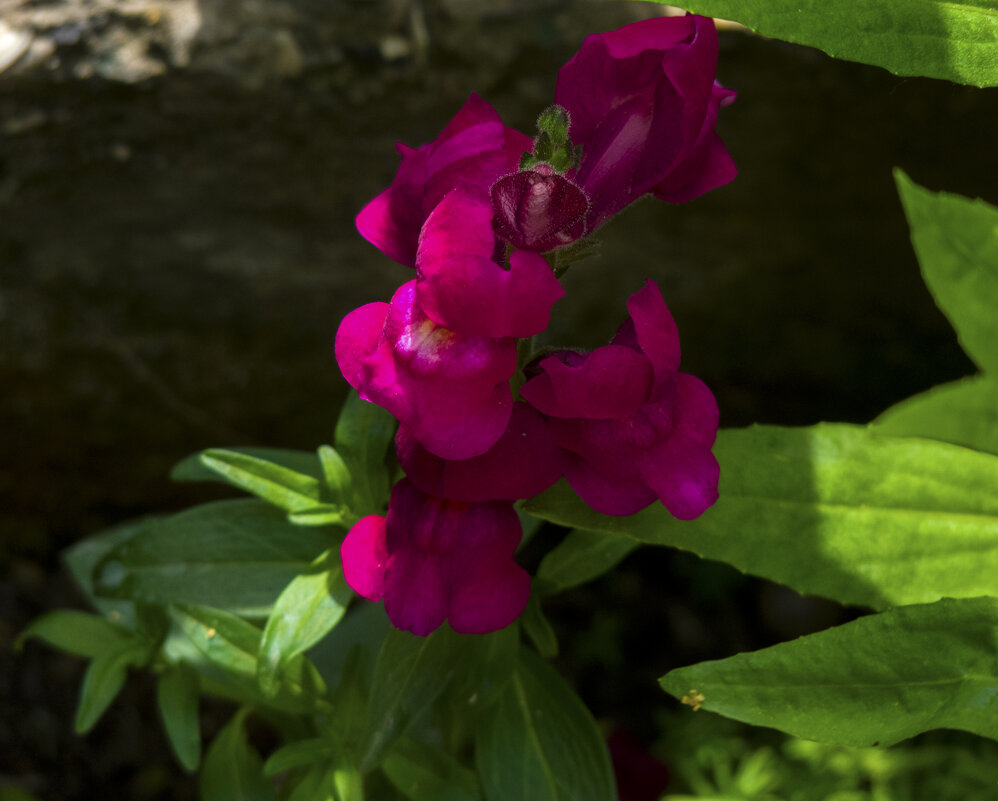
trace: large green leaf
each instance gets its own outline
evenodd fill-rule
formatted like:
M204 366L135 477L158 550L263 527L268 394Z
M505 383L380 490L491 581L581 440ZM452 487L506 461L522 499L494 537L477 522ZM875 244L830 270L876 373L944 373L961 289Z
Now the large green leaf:
M835 57L876 65L900 75L934 77L977 86L998 86L998 14L990 0L913 0L906 2L891 0L731 0L687 0L680 6L695 13L737 21L767 36L818 48Z
M431 703L443 690L458 667L460 659L453 646L455 641L447 628L441 627L427 637L419 637L400 630L391 630L385 639L375 665L368 710L368 722L360 766L366 770L377 764L382 754Z
M563 482L525 504L531 513L567 526L607 532L650 543L673 546L728 563L741 570L786 584L800 592L880 608L895 605L998 593L998 457L937 441L887 437L865 427L824 424L808 428L755 427L721 431L714 449L721 466L720 500L695 521L677 521L658 503L631 517L610 517L593 512Z
M901 170L895 169L895 178L911 231L912 240L925 281L937 303L953 325L964 350L984 371L998 374L998 223L998 209L982 201L943 192L934 193L914 183ZM994 62L998 70L998 51Z
M998 454L998 376L978 375L936 387L892 406L876 419L874 425L881 433L898 436L916 436L936 439Z
M476 764L487 801L618 801L609 755L598 727L579 698L550 666L528 649L521 649L521 657L515 673L476 733Z
M134 639L133 633L111 623L103 617L75 610L53 610L35 619L18 636L14 643L15 649L20 649L28 638L38 638L54 647L82 657L94 658L105 651Z
M960 729L998 739L998 598L973 598L898 608L766 649L670 671L660 682L670 694L736 720L777 728L803 738L856 746L889 745L936 727Z
M137 534L112 550L105 558L98 571L97 590L102 595L161 604L175 602L196 603L250 615L267 615L276 597L295 576L306 570L313 559L332 544L330 535L326 530L297 527L287 521L282 511L260 500L231 500L201 505L168 517L147 521Z
M319 558L309 571L296 577L279 596L264 629L258 657L258 677L261 688L267 694L277 693L280 670L289 660L312 647L337 625L343 615L352 594L344 579L339 560L328 552Z
M133 629L137 626L135 605L129 601L105 598L97 595L94 584L94 574L97 567L109 553L139 533L153 518L148 517L130 520L111 528L99 532L84 539L62 552L62 557L70 573L92 605L106 616L112 622Z
M273 786L263 775L261 757L248 743L243 724L245 714L242 710L223 728L207 751L199 779L200 801L276 801L277 797Z
M389 476L385 461L386 452L395 434L396 422L392 416L379 406L360 399L355 391L350 391L335 428L335 447L341 459L349 470L353 500L349 505L359 516L382 513L388 496Z
M411 801L481 801L476 774L465 767L449 754L428 744L407 738L401 738L384 757L381 767L393 785Z

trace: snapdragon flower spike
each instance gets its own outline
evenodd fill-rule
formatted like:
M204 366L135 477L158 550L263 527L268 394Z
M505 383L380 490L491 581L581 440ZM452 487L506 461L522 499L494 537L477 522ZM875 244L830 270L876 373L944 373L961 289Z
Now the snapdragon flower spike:
M361 235L390 257L407 266L415 266L418 237L423 224L429 214L447 193L463 182L486 190L499 177L517 170L522 153L531 147L530 137L506 127L493 107L474 93L461 110L433 142L414 149L399 143L396 148L403 159L392 185L369 202L356 218L356 225Z
M584 192L548 165L541 164L533 168L502 177L490 188L495 215L493 223L497 236L515 247L538 252L546 252L580 239L586 232L585 218L589 207L589 201Z
M526 251L515 251L510 255L508 271L494 260L496 244L492 223L493 209L486 193L476 192L466 184L445 196L426 220L420 235L416 266L420 304L429 317L441 325L461 333L481 336L527 338L548 328L551 306L565 294L546 259L538 254Z
M399 287L390 303L371 303L353 311L343 320L336 334L335 356L346 381L357 390L361 398L382 406L411 430L413 436L431 452L445 459L467 459L482 454L495 444L506 429L512 411L513 401L509 381L517 366L516 340L460 334L436 323L421 309L416 289L416 279Z
M585 355L563 350L545 358L533 368L534 376L519 390L522 397L550 419L551 432L566 454L565 477L581 499L599 513L623 516L633 514L658 499L678 519L696 518L717 500L719 466L711 451L718 429L718 409L712 393L698 378L678 372L680 353L678 331L657 286L650 281L627 301L631 318L621 326L612 343Z
M579 186L592 201L585 221L590 232L641 195L650 192L670 202L684 202L735 178L736 167L714 128L719 107L732 103L735 95L716 84L717 34L712 19L688 14L684 17L658 17L633 23L617 30L588 36L577 54L559 71L555 101L569 112L571 122L569 132L572 142L582 150L578 168L567 172L565 176Z
M482 455L467 460L455 461L445 460L435 456L419 443L407 426L401 424L396 435L396 447L399 463L409 479L421 490L433 496L468 502L481 502L495 500L514 500L533 497L553 485L563 473L563 452L556 443L546 420L525 402L516 402L507 429L492 448Z
M387 615L395 627L424 637L447 620L458 633L488 633L508 626L521 614L529 598L530 577L512 558L522 536L522 529L511 502L463 503L426 495L405 478L392 488L387 517L367 516L352 527L340 547L345 580L358 594L374 602L384 598Z

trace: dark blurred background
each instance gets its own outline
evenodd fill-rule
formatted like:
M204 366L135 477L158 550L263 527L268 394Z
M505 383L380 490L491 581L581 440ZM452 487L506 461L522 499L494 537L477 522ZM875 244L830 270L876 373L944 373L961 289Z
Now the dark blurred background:
M649 4L549 0L0 0L0 491L0 786L15 784L46 799L193 799L193 781L180 778L157 724L149 679L136 678L91 735L76 739L70 730L83 663L33 644L14 656L12 638L29 620L48 609L83 603L59 565L59 550L129 516L183 507L212 496L202 488L169 484L166 473L178 458L207 446L259 444L310 449L327 440L346 387L333 362L332 338L342 316L360 303L387 299L408 273L360 239L352 217L395 174L395 141L416 145L432 139L474 90L495 105L508 124L531 134L536 115L552 101L556 72L588 34L659 12ZM890 404L937 383L974 371L921 282L890 172L899 165L921 184L998 202L998 93L930 80L903 78L733 29L723 30L717 77L740 94L718 125L741 170L736 182L682 207L645 200L603 229L601 256L572 268L552 329L553 341L593 347L606 341L624 317L624 302L646 276L658 280L681 329L685 370L700 375L717 394L724 424L868 421ZM556 601L550 610L563 636L562 665L596 711L641 730L650 705L673 703L659 694L653 679L677 665L768 644L832 624L851 613L677 554L643 551L607 579Z

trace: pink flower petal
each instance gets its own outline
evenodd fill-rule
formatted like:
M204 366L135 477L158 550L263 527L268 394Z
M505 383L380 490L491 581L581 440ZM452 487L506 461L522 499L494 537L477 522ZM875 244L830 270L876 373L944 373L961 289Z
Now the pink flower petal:
M598 419L623 418L635 413L648 399L652 384L652 367L646 357L628 348L617 345L609 345L597 349L588 355L579 366L568 366L556 355L545 358L539 365L541 373L521 386L521 396L542 413L555 417Z
M447 617L448 593L445 562L438 555L411 547L404 547L393 553L385 577L385 610L392 624L398 629L408 631L419 636L426 636L440 626Z
M355 223L360 234L387 255L406 266L414 267L417 241L420 229L426 215L423 210L423 199L426 174L426 151L428 146L418 149L413 149L399 143L395 146L402 158L401 164L391 187L383 191L365 206L356 218Z
M384 324L389 310L389 304L381 302L367 304L353 311L346 316L338 328L335 340L335 357L345 379L353 388L358 388L365 382L363 361L376 352L384 328Z
M642 481L635 481L601 469L599 464L577 458L571 459L564 475L575 492L592 509L603 514L617 516L628 516L636 513L656 500L656 493Z
M477 565L469 565L462 561L455 565L455 586L451 594L449 622L457 633L482 634L505 628L521 615L529 601L530 589L530 575L509 557Z
M374 514L363 518L352 527L342 542L340 551L344 577L348 585L361 596L373 601L379 601L384 593L384 583L385 567L388 557L385 540L386 532L386 518Z
M680 345L677 325L667 307L658 287L654 282L649 280L643 288L629 298L627 305L635 330L637 340L643 352L654 367L656 377L677 370L680 363Z
M641 465L644 479L673 516L678 519L689 520L696 518L709 508L718 498L719 466L708 445L677 432L642 456Z

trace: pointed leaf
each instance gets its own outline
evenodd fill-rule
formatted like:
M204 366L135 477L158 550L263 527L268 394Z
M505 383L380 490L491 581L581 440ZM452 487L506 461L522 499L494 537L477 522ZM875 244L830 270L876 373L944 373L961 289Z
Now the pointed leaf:
M251 455L219 449L210 449L203 452L200 457L201 463L221 476L232 485L251 493L283 509L294 512L312 507L320 502L319 481L314 477Z
M660 680L668 693L737 720L777 728L799 737L852 746L889 745L933 728L956 728L998 740L998 598L974 598L897 608L770 648L673 670Z
M287 521L282 511L260 500L233 500L204 504L165 518L146 521L138 534L108 553L98 572L97 591L104 595L161 604L176 602L194 603L222 608L249 615L267 614L279 593L295 576L307 569L311 561L330 545L331 538L325 530L296 527Z
M199 698L197 679L196 675L183 665L177 665L169 668L159 676L157 687L157 702L163 724L172 749L178 761L188 771L196 770L200 761L201 742L198 704Z
M128 667L142 665L149 659L149 650L147 646L139 645L132 641L126 641L111 649L101 653L92 660L84 675L75 721L74 729L77 734L85 734L94 726L119 693L125 683Z
M407 738L401 738L384 757L381 767L391 783L411 801L481 801L476 775L447 753L428 744Z
M289 521L296 525L313 526L321 526L336 525L345 528L350 528L358 519L348 507L336 504L320 503L306 509L289 513L288 517Z
M240 712L223 728L207 751L200 775L199 786L201 801L277 801L273 785L263 776L262 761L258 753L248 744L243 724L244 712Z
M278 691L280 671L288 661L312 647L337 625L342 617L352 594L343 577L342 568L330 551L319 558L311 570L296 577L279 596L264 629L258 657L258 678L264 694L273 695Z
M349 469L340 454L332 447L328 445L322 445L316 450L321 466L324 481L334 503L344 504L349 501L352 483Z
M219 450L229 453L236 453L262 460L320 480L322 473L317 456L311 452L277 448L257 447L229 447ZM170 478L175 481L209 481L230 483L226 477L202 463L202 451L185 457L172 468Z
M998 376L979 375L935 387L927 391L894 405L878 417L874 423L875 428L882 433L895 436L915 436L936 439L998 455Z
M864 427L824 424L809 428L754 427L721 431L714 451L721 465L720 500L695 521L677 521L657 503L631 517L609 517L592 511L562 482L525 505L534 514L567 526L606 532L650 543L678 547L790 586L801 593L820 595L847 603L883 608L895 605L998 593L998 457L931 440L891 438Z
M98 596L95 591L94 582L94 573L97 567L110 552L139 533L153 517L146 517L127 521L119 525L90 536L75 544L61 554L68 570L90 603L113 623L133 630L136 625L136 614L134 604L128 601L110 599Z
M360 518L369 514L382 514L387 501L389 486L389 476L385 461L386 452L395 435L396 421L391 415L379 406L360 399L355 391L351 391L346 400L335 429L335 447L350 472L354 501L348 505Z
M56 610L44 614L31 622L27 628L20 633L14 643L15 650L20 650L27 639L33 637L41 640L54 647L82 657L93 658L106 651L114 648L134 639L134 635L127 630L113 624L101 616L74 610Z
M998 81L998 14L988 0L922 0L918 2L898 3L891 0L867 0L859 3L845 0L686 0L681 7L694 13L738 21L766 36L818 48L835 57L880 66L898 75L934 77L977 86L996 86Z
M537 571L537 590L542 594L553 594L589 581L614 568L619 562L640 544L635 540L596 531L580 530L571 530L564 540L544 557Z
M522 649L520 663L512 679L476 733L476 764L487 801L617 801L615 782L607 749L596 723L581 701L550 666L529 650Z
M319 737L296 741L282 747L276 751L269 757L264 765L264 774L269 777L293 769L307 766L321 762L328 763L332 761L336 751L335 744L328 739Z
M532 642L540 655L547 659L554 659L558 654L559 648L557 638L550 624L544 615L537 594L532 592L527 607L520 619L521 626Z
M986 372L998 373L998 270L998 209L979 199L973 200L958 195L942 192L934 193L914 183L900 170L896 168L894 175L911 231L912 240L925 281L938 305L950 320L966 353ZM998 12L994 12L996 28L998 32ZM998 45L994 62L998 66Z
M418 717L444 689L456 669L458 657L454 652L448 630L442 627L426 637L418 637L403 631L393 630L388 633L377 659L371 688L367 730L361 765L365 770L375 766L383 753L405 730L408 724Z

